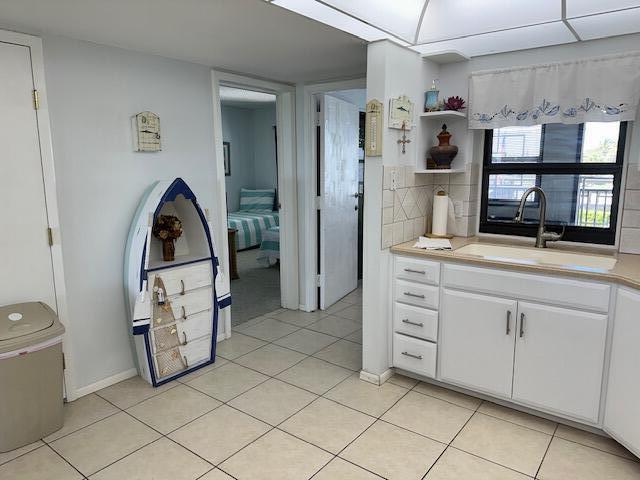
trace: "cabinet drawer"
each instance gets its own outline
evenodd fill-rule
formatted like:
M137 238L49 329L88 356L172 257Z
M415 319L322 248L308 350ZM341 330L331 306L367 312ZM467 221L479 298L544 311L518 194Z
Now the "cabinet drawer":
M401 280L396 280L395 285L395 300L398 302L409 304L421 307L436 309L438 308L439 292L439 288L434 286L425 285Z
M485 293L495 293L503 297L510 297L525 300L534 300L557 305L604 312L608 312L610 285L549 276L527 274L497 269L481 268L452 264L445 264L443 274L443 286Z
M206 336L197 340L191 341L186 344L179 347L182 356L185 362L187 368L189 368L210 359L212 343L211 342L211 336Z
M438 312L434 310L430 310L422 308L399 303L395 303L394 310L394 331L422 338L433 341L437 341Z
M440 269L440 263L401 257L396 257L395 266L395 275L397 279L408 280L426 284L437 285L439 284Z
M212 284L212 274L210 261L197 264L149 273L149 285L153 287L156 276L161 278L164 284L167 296L175 295L187 291L192 290Z
M169 325L157 327L151 330L151 345L154 353L184 344L204 336L212 334L212 314L211 310L206 310L193 315L188 316L186 320L180 319L174 323Z
M400 368L415 373L429 377L435 377L436 371L436 363L437 345L433 343L405 336L398 333L394 333L393 342L393 361L394 367Z
M212 288L208 287L188 292L184 295L178 295L169 299L175 320L180 318L185 319L185 318L205 310L211 310L213 303L212 292Z

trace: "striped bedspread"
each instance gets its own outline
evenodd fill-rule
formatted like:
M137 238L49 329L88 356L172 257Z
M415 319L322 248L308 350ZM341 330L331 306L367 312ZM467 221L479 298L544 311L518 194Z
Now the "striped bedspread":
M233 228L237 230L236 239L236 244L237 250L241 250L253 247L262 244L263 232L269 228L274 227L279 225L279 219L278 212L242 211L236 212L228 213L228 227Z
M260 247L260 251L256 259L258 263L266 267L269 267L276 264L280 257L279 246L280 244L279 225L266 230L263 234L263 239Z

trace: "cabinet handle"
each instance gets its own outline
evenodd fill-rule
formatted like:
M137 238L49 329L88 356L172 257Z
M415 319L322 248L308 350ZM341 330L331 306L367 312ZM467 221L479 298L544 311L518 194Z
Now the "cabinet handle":
M521 313L520 318L520 326L519 337L521 338L523 337L525 332L524 328L525 318L525 313Z
M409 268L404 268L404 270L405 272L418 274L425 275L426 273L426 271L417 270Z
M416 294L409 292L404 292L405 297L406 296L418 298L423 299L425 299L425 295L421 294Z
M421 355L416 355L405 351L401 354L415 359L422 360L423 358L423 356Z
M187 318L186 311L184 306L181 306L182 315L181 316L183 320L186 320Z
M408 319L403 319L402 321L403 323L419 327L423 327L424 325L424 323L420 322L415 322L411 321Z
M183 357L185 364L186 368L189 368L188 361L186 356L183 356Z
M180 295L184 295L185 293L185 285L183 280L180 280L181 286L181 288Z
M183 340L183 345L185 345L189 342L187 342L187 337L186 332L183 332L183 336L184 342Z
M510 325L512 312L509 310L507 311L506 322L506 335L510 335L511 328Z

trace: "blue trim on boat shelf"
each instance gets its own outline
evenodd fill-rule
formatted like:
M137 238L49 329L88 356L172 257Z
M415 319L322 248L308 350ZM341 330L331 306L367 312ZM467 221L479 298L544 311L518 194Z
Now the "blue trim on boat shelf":
M202 262L207 260L211 260L211 256L208 256L204 257L188 261L173 264L160 266L148 269L147 272L152 272L165 269L181 266L187 265L195 263Z
M147 278L147 272L144 267L146 255L147 243L146 237L145 236L145 240L142 253L142 256L140 268L140 282L139 289L141 292L143 284L143 282L148 279Z
M149 330L149 324L145 324L147 325L134 326L132 331L133 335L139 335L147 333Z
M154 387L158 387L164 384L175 380L179 378L189 374L199 369L212 364L215 363L215 358L212 357L212 359L205 362L196 366L183 371L175 375L154 383Z
M227 296L229 297L224 298L218 302L217 302L220 309L225 308L231 305L232 303L232 301L231 296Z
M153 386L157 388L158 384L156 380L153 362L151 355L151 348L149 340L149 334L147 331L144 335L145 350L147 358L149 369L150 374Z

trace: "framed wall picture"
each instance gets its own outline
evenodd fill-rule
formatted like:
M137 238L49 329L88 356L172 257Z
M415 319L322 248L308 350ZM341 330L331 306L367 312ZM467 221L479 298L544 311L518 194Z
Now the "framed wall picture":
M231 175L230 164L230 142L223 142L224 167L225 172L225 176L229 176Z

